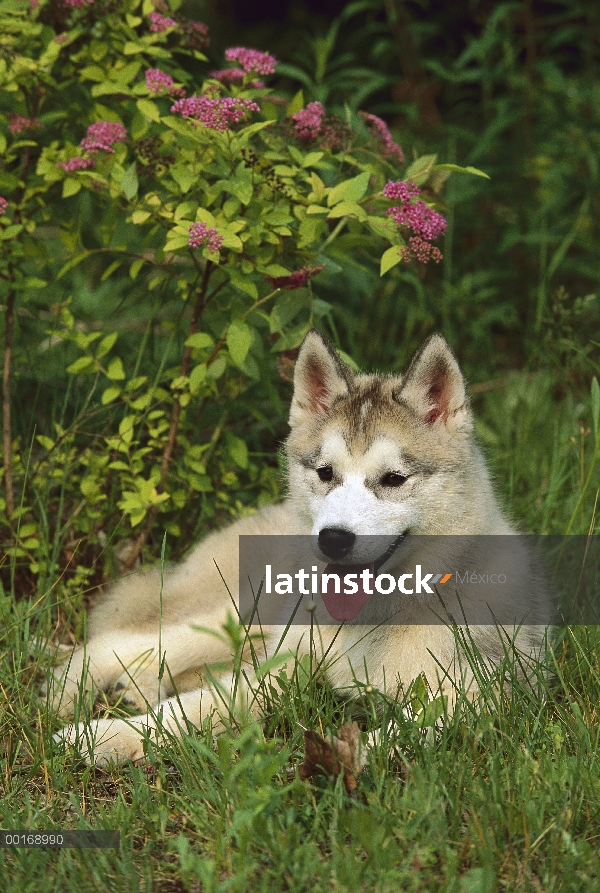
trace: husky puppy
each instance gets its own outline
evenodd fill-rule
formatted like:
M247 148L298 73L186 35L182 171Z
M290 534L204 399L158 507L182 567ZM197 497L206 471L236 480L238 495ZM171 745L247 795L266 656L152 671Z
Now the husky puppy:
M220 631L233 607L223 579L236 597L238 586L238 544L240 535L302 535L314 538L318 560L373 567L399 575L418 562L426 569L443 570L448 557L443 544L458 534L463 542L516 533L500 511L483 459L473 437L473 419L459 365L444 338L435 333L422 345L405 376L353 375L324 336L314 329L305 338L296 363L286 451L289 488L288 498L205 538L178 567L133 574L116 583L90 613L87 644L75 650L57 671L50 691L56 709L64 715L72 711L74 698L81 689L118 690L144 714L131 720L107 719L92 722L93 754L86 752L83 724L66 728L61 737L69 743L79 742L88 758L100 763L143 757L143 731L156 728L159 706L163 725L178 735L186 717L195 725L223 710L222 689L232 685L232 675L223 674L218 690L211 683L199 688L204 668L231 660L226 643L205 630ZM443 691L452 701L458 686L476 689L472 673L459 651L452 627L431 621L432 600L405 594L393 624L380 624L377 604L387 597L376 592L370 600L361 589L358 604L347 615L335 592L327 599L331 616L351 622L320 628L320 647L328 653L328 676L332 684L348 693L357 692L356 680L366 680L375 688L395 691L424 673L433 692ZM541 625L519 625L529 609L546 611L548 595L523 549L520 586L498 587L498 601L490 607L501 613L514 604L515 622L508 632L512 646L527 655L539 655L545 633ZM470 632L483 657L493 666L505 654L506 638L490 618L471 628ZM310 648L306 625L290 625L284 645L296 658ZM449 615L459 620L465 603L475 604L479 595L477 587L454 587ZM280 629L272 629L267 651L281 650ZM363 554L370 537L377 551L384 554ZM490 557L480 554L479 569Z

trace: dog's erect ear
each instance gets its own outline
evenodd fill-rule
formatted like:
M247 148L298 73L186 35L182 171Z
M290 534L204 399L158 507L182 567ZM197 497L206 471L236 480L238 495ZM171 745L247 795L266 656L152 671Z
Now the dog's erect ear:
M304 423L311 417L327 413L337 398L348 395L353 386L353 373L339 358L330 342L316 329L311 329L303 341L295 366L294 375L294 391L289 420L290 427Z
M409 407L425 422L430 425L440 421L448 428L455 431L466 431L472 429L472 418L466 392L465 382L456 359L450 347L441 335L435 333L426 340L414 358L398 392L393 395L396 401Z

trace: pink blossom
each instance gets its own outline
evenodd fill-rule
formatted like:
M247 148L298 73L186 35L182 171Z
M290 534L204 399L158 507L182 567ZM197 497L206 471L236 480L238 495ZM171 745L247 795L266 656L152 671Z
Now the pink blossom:
M218 80L223 83L229 83L239 81L243 81L246 73L242 68L232 68L224 69L210 72L210 77Z
M294 290L305 285L309 279L315 276L323 270L326 265L323 264L312 268L305 267L286 276L276 277L265 276L265 278L273 288L282 288L286 290Z
M94 166L94 160L90 158L85 158L81 156L77 156L66 162L58 162L56 166L62 168L66 173L71 173L78 170L84 170Z
M398 226L405 226L412 230L415 234L429 241L433 241L444 233L448 223L443 216L431 208L422 200L417 198L420 193L419 187L410 181L389 181L384 188L383 194L386 198L400 199L403 204L387 209L387 216L391 216ZM414 197L418 199L413 202Z
M12 115L8 127L8 131L16 135L24 132L28 130L43 129L44 125L36 118L27 118L21 115Z
M69 34L67 33L62 33L58 35L57 35L53 38L53 42L58 44L62 44L67 42L68 40L69 42Z
M419 199L413 204L407 202L400 206L389 208L386 216L391 216L398 226L406 226L416 234L428 240L434 240L443 234L447 226L447 222L443 216L429 207L426 203Z
M183 117L192 119L202 124L206 128L222 132L229 130L231 124L236 124L243 120L247 113L260 110L258 105L254 102L246 99L229 97L219 98L211 98L207 96L194 96L178 100L171 108L171 112L179 114Z
M189 26L203 35L207 35L209 31L209 27L205 24L201 22L198 22L190 20L188 22Z
M0 197L0 215L4 215L6 212L9 204L6 198L2 197Z
M65 0L65 4L73 8L78 8L80 9L85 8L86 5L91 5L95 0Z
M171 27L177 27L177 22L171 18L164 16L157 12L152 12L147 16L151 23L150 30L152 32L162 33Z
M150 69L145 71L145 78L148 89L155 94L168 94L172 91L174 83L173 79L171 76L159 69Z
M40 6L40 0L29 0L29 7L31 10L35 10L39 8Z
M413 258L423 263L427 263L430 259L437 263L442 260L443 256L438 248L434 246L429 242L423 239L419 236L414 236L409 238L408 243L408 249L404 248L403 259L406 262L410 262Z
M428 206L422 199L418 198L420 191L417 185L410 181L389 181L384 188L383 194L386 198L395 199L401 199L402 205L390 207L387 211L387 216L391 216L397 225L412 230L413 234L408 240L408 245L403 252L403 260L409 262L414 259L426 264L430 259L439 262L442 258L441 252L429 243L444 233L448 223L443 216Z
M114 150L110 147L115 143L125 141L127 137L127 132L124 126L116 122L101 121L91 124L88 128L86 136L82 140L80 144L82 148L89 152L104 151L114 154Z
M420 191L417 185L410 181L389 181L383 189L383 194L386 198L395 199L399 199L405 202L409 201L410 198L418 196Z
M255 72L261 75L269 75L274 73L278 61L270 54L255 50L241 47L228 48L225 52L225 59L228 61L235 61L239 63L245 72Z
M323 121L322 120L325 115L325 110L323 106L320 102L312 102L307 105L305 109L291 116L298 135L301 139L312 139L318 136L321 130Z
M189 232L189 246L193 248L198 248L205 244L211 254L218 253L223 243L223 236L218 234L216 227L209 228L206 223L202 222L193 223Z
M361 112L360 115L367 123L371 132L376 138L380 145L380 151L384 157L395 158L399 163L403 163L405 159L404 154L401 147L394 141L386 123L380 118L372 114Z

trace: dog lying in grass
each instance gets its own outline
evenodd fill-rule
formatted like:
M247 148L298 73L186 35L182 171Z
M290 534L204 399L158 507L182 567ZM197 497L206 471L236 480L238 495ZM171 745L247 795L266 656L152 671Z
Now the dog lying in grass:
M128 719L95 719L87 733L83 722L67 727L60 736L70 744L78 743L86 757L99 763L142 758L145 733L161 724L177 736L185 726L184 716L196 726L212 715L215 724L231 709L230 691L255 714L261 707L252 696L254 672L209 671L232 661L230 642L218 635L233 607L224 580L237 600L238 544L240 535L296 535L313 538L315 566L353 569L356 581L352 598L334 588L323 596L331 621L311 637L306 623L285 625L264 629L267 666L276 652L297 661L313 645L326 660L330 684L347 694L358 691L361 683L389 692L424 675L432 692L444 695L451 710L458 690L477 691L475 674L464 658L453 627L432 618L440 591L424 583L415 593L414 567L426 568L431 549L442 538L504 538L515 533L497 503L486 467L473 436L473 419L463 377L453 353L440 334L425 341L404 377L354 374L320 333L314 330L306 335L296 363L287 443L288 498L205 538L179 566L137 572L118 581L90 613L87 640L57 669L50 690L53 706L62 715L69 715L82 692L116 690L142 714ZM540 654L544 639L543 625L518 625L530 610L549 612L548 596L523 546L519 586L497 586L496 602L489 605L489 590L455 585L445 602L449 617L460 618L465 604L485 603L491 618L468 628L472 643L490 668L500 663L509 645L528 657ZM389 596L370 587L369 568L399 582L400 600L395 602L393 623L378 623L379 612ZM516 623L495 627L493 616L505 616L508 608ZM490 560L480 549L479 561Z

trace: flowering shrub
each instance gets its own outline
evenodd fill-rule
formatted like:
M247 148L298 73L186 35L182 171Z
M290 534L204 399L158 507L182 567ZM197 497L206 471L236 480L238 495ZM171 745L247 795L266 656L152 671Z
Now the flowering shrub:
M4 452L0 522L3 552L42 577L67 549L61 532L52 548L43 545L33 492L44 492L62 508L46 512L46 526L56 517L57 532L68 509L70 542L99 546L106 524L118 536L134 535L130 564L140 552L159 514L161 528L178 534L185 506L196 496L199 530L215 515L247 512L257 500L277 497L276 474L253 460L242 436L249 409L234 417L240 394L268 394L269 406L281 371L311 326L319 324L332 308L318 297L319 281L333 282L338 268L331 258L345 231L367 263L380 262L381 276L402 262L440 260L440 249L431 244L444 233L445 219L431 204L442 178L456 165L437 165L435 156L422 156L404 168L404 153L382 120L372 115L343 122L318 102L305 103L301 92L290 101L261 86L255 77L273 78L277 62L270 54L242 47L228 48L224 59L236 64L195 81L180 63L188 57L205 66L206 25L186 20L163 2L159 13L148 0L127 0L118 6L78 0L45 0L39 7L0 0L5 56L4 87L0 100L0 282L5 293ZM13 376L14 320L27 303L41 312L40 364L62 347L63 366L79 392L91 383L83 403L97 427L93 435L48 419L36 431L34 465L27 466L26 444L16 437L9 396L20 384ZM101 329L76 320L69 301L80 289L82 274L99 285L109 279L146 302L150 293L177 337L163 335L164 359L152 369L145 334L134 351L119 347L125 337L117 318ZM336 261L353 255L354 247L337 249ZM81 564L77 586L88 572Z

